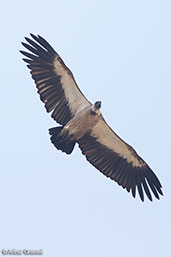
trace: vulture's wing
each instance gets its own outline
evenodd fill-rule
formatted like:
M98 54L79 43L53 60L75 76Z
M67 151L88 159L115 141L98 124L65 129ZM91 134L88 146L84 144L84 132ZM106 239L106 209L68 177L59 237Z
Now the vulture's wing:
M144 191L151 202L152 198L149 187L157 199L159 199L159 194L163 194L161 189L162 187L160 182L157 177L147 164L143 160L135 151L131 146L127 144L120 138L116 135L102 118L92 129L91 131L78 141L79 146L89 162L105 175L115 181L124 188L126 188L128 192L132 191L133 198L135 196L137 187L141 200L144 201Z
M35 40L28 39L30 38L25 38L28 43L22 43L24 47L28 49L31 53L19 51L28 58L23 60L28 63L27 67L31 70L32 77L36 83L38 91L40 98L45 104L47 112L52 112L52 116L59 124L65 125L74 115L85 107L90 105L90 102L87 100L79 89L76 83L72 73L67 67L64 63L60 57L56 52L46 40L40 36L36 36L31 33L31 37Z

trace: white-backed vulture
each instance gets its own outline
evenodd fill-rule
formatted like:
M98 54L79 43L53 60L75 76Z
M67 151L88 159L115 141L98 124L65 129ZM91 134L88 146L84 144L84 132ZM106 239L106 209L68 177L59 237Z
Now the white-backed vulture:
M51 141L57 149L59 149L70 155L77 142L82 152L86 157L89 162L105 175L115 181L129 192L135 197L137 188L141 200L144 201L144 191L151 202L152 200L152 192L157 199L159 199L159 194L163 195L160 181L145 161L138 155L134 149L120 138L108 125L105 121L100 110L101 102L99 101L92 104L87 100L78 87L72 73L62 60L58 54L44 38L30 34L33 39L25 38L27 42L22 44L29 52L21 51L27 58L22 59L27 63L27 67L31 70L31 74L36 84L40 98L44 102L47 112L52 112L52 118L62 126L49 129L51 137Z

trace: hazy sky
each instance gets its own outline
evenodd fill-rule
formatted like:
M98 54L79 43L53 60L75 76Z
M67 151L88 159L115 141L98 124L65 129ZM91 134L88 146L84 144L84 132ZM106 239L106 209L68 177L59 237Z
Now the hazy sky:
M0 249L43 249L44 256L75 257L118 257L171 256L170 242L171 238L171 171L170 163L171 155L171 45L171 1L136 0L74 1L31 1L2 1L0 10L1 44L0 58L1 86L1 99L0 104L1 116L0 179L1 183L0 190ZM49 139L48 128L56 125L41 103L33 81L19 51L22 47L20 43L30 32L41 35L47 39L61 56L73 73L80 88L90 101L102 100L102 113L110 126L144 158L155 172L162 182L164 195L159 202L156 198L152 203L146 199L143 204L138 197L134 198L114 182L103 175L87 162L77 146L72 155L68 156L54 148Z

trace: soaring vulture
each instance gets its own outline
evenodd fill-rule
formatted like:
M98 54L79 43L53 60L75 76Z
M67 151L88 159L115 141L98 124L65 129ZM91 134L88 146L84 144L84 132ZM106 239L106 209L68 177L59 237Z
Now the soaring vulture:
M71 154L77 142L83 154L90 163L105 175L115 181L129 192L131 191L135 199L137 189L142 202L144 199L144 193L146 193L148 199L152 201L152 192L157 199L159 199L159 194L163 195L160 181L145 161L138 155L134 149L120 138L108 125L105 121L100 110L101 104L100 100L94 103L90 103L82 93L77 85L72 73L57 53L52 47L43 37L30 34L32 39L25 37L27 43L21 43L30 52L20 51L26 58L22 59L25 61L36 84L40 98L45 105L47 112L52 112L51 117L58 123L62 125L48 130L51 136L51 141L56 148L68 154Z

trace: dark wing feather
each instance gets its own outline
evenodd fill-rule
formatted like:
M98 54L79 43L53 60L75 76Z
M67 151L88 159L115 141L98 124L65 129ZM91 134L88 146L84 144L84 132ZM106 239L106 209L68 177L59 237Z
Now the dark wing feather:
M160 182L157 177L151 169L135 151L132 147L127 144L112 131L109 127L104 120L100 120L92 129L90 132L80 139L78 140L79 146L89 162L100 171L105 175L115 181L129 192L131 191L134 198L136 195L136 188L142 201L144 201L144 193L147 195L148 199L152 201L150 189L157 199L159 199L159 194L163 194L161 189L162 187Z
M90 105L90 103L84 96L78 87L71 72L64 63L60 56L56 52L46 40L40 36L36 36L31 33L33 40L29 38L25 38L28 43L22 43L25 48L31 52L19 51L29 59L24 58L23 60L28 64L27 67L31 70L30 72L36 84L40 98L44 102L47 113L52 111L52 116L59 124L65 125L74 115L85 107Z

